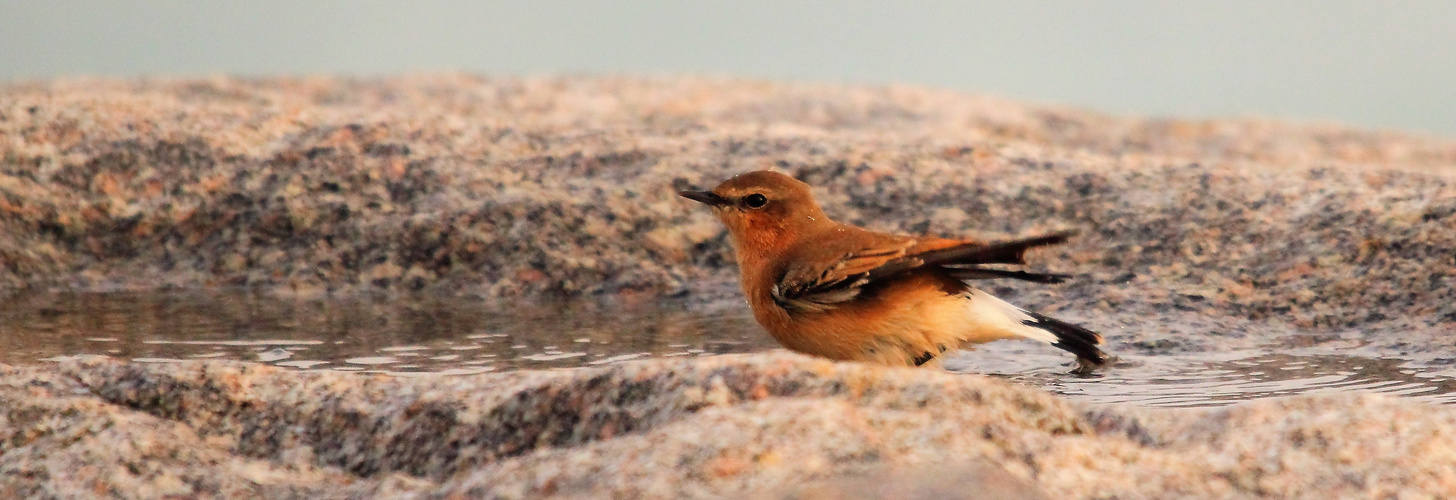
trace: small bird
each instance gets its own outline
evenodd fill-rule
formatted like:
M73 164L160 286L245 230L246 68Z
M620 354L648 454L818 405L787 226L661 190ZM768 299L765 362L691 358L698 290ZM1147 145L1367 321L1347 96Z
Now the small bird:
M903 366L938 365L944 352L1002 339L1026 338L1046 342L1076 355L1081 373L1106 364L1108 356L1098 348L1103 339L1091 330L1016 307L970 285L966 282L1001 277L1043 283L1060 283L1068 276L994 268L986 265L1023 265L1026 249L1065 242L1072 234L1063 232L999 243L886 234L832 221L814 200L807 184L779 172L757 171L733 177L709 191L681 191L680 196L706 204L729 230L740 270L742 287L756 320L784 347L798 352L830 358Z

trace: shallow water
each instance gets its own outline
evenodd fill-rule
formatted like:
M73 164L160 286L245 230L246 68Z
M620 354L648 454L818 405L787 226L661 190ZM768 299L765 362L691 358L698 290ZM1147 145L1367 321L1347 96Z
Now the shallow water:
M189 293L41 294L6 298L0 313L0 363L27 364L91 353L144 362L167 362L186 359L247 360L300 369L375 372L404 375L428 373L466 374L508 370L595 366L656 357L694 356L761 351L778 348L739 304L660 301L636 305L583 303L498 307L470 299L416 299L397 301L285 299L238 293ZM1090 378L1069 375L1069 356L1050 347L1030 342L1000 342L954 357L946 363L951 370L984 373L1045 388L1074 400L1154 406L1218 406L1243 400L1322 392L1365 391L1399 394L1442 403L1456 403L1456 369L1423 367L1406 361L1325 349L1243 349L1234 351L1145 354L1111 345L1122 361Z
M1456 369L1423 367L1405 360L1351 355L1328 349L1249 349L1215 353L1194 353L1159 355L1120 354L1121 360L1111 368L1087 377L1069 376L1055 353L1028 352L1022 347L1001 342L980 348L976 356L963 356L947 366L956 370L988 374L1038 386L1073 399L1101 403L1123 403L1160 407L1197 407L1220 406L1246 400L1306 394L1365 391L1400 395L1442 404L1456 403Z

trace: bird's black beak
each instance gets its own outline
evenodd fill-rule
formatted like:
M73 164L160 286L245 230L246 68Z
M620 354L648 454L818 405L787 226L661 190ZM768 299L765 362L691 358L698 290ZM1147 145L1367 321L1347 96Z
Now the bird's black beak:
M718 195L710 191L680 191L679 195L685 198L703 203L713 207L724 206L730 204L729 200Z

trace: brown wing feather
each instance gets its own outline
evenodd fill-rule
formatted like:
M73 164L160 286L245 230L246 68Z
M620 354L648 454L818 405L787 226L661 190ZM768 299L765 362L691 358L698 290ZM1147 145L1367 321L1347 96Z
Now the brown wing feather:
M772 291L773 299L785 308L803 311L822 311L830 309L836 304L856 298L865 286L899 277L914 270L929 267L941 268L956 279L982 279L994 277L1005 277L1050 283L1060 282L1064 276L972 267L984 264L1023 264L1026 249L1062 243L1075 233L1066 231L1035 237L996 243L986 243L935 238L916 239L905 237L891 237L882 239L872 246L842 252L835 256L826 255L827 259L804 259L808 262L830 262L826 265L811 266L803 265L789 267ZM833 248L827 244L819 248Z
M912 257L919 259L927 265L945 266L950 265L1007 264L1021 265L1025 264L1024 257L1026 250L1037 247L1059 244L1064 242L1074 235L1076 231L1063 231L1046 235L1004 242L992 243L966 242L959 245L922 252L912 253Z
M773 299L786 308L808 311L825 311L833 304L850 300L857 296L869 273L892 262L903 261L907 250L916 245L916 239L905 237L896 237L876 241L874 246L842 251L819 258L802 259L799 263L789 267L772 291ZM833 244L823 244L816 253L832 252Z

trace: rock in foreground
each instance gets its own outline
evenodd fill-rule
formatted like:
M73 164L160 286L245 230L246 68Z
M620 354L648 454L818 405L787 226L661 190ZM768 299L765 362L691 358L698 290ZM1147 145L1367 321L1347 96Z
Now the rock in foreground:
M1075 405L1038 390L984 377L834 363L787 354L764 354L685 360L655 360L606 368L519 372L466 377L397 377L289 371L260 365L214 362L139 364L96 358L0 371L0 497L191 496L334 498L393 496L424 498L478 497L681 498L707 497L822 498L850 495L934 498L994 494L1000 498L1329 497L1379 497L1397 494L1456 495L1456 417L1449 409L1378 396L1329 396L1261 401L1218 410L1158 411Z

